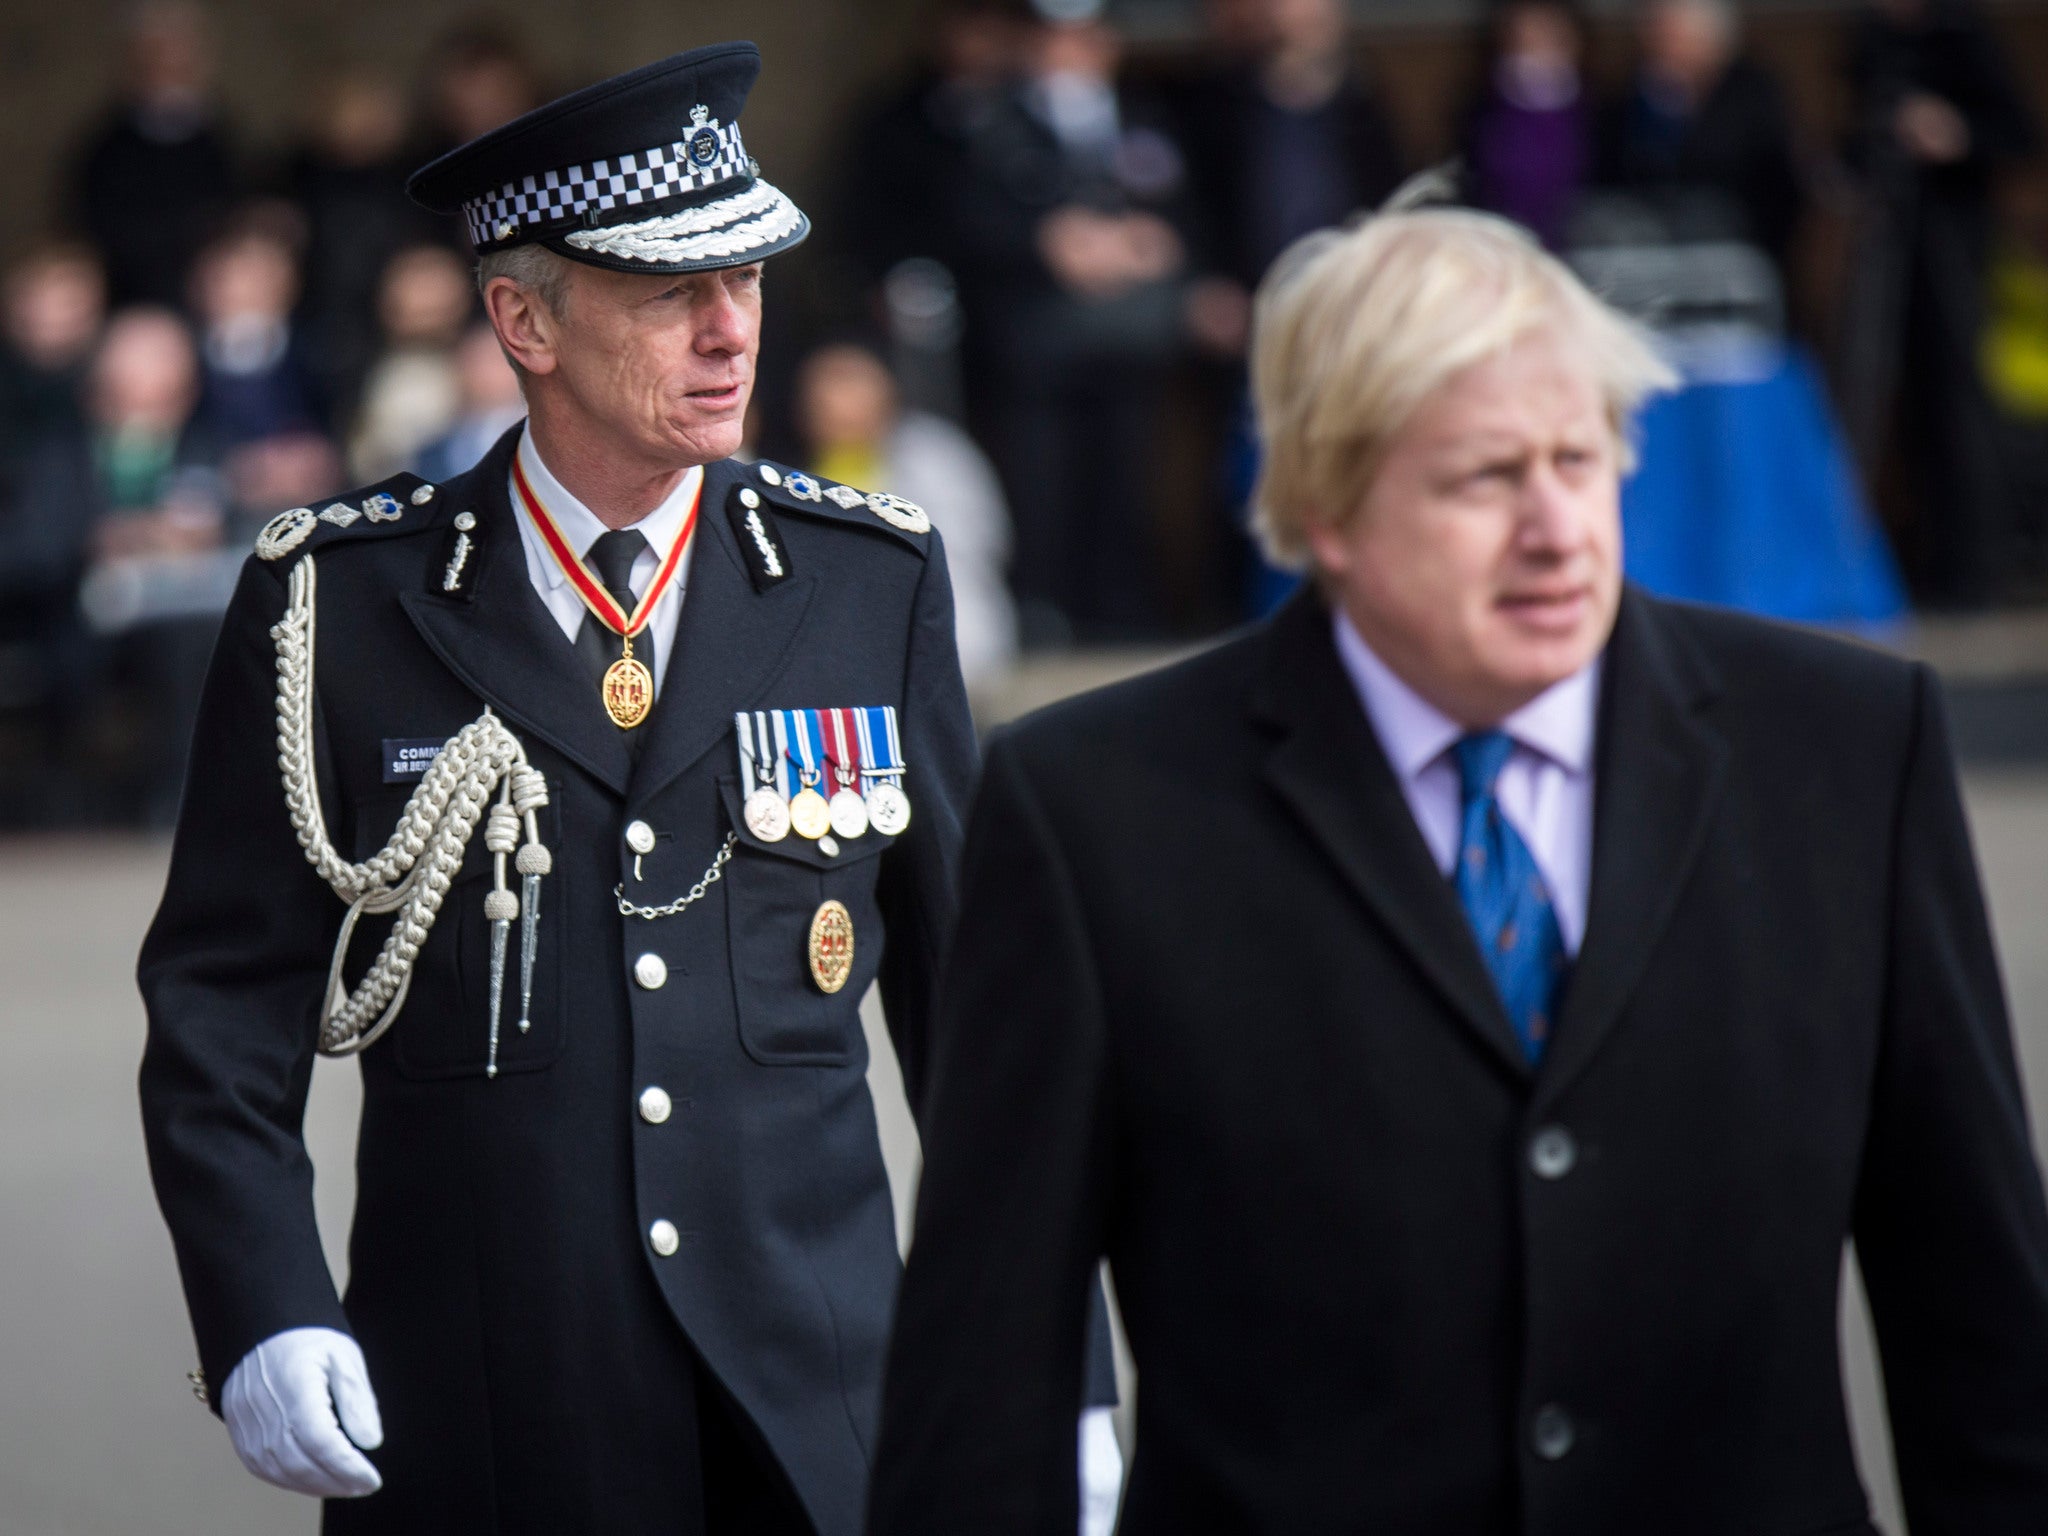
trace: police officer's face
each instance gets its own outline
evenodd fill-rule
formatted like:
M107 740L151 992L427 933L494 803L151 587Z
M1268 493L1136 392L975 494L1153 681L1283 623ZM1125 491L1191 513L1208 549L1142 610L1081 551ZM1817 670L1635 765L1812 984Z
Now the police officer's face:
M1418 407L1395 436L1362 506L1350 521L1309 527L1310 546L1323 579L1368 644L1414 690L1465 726L1487 727L1588 664L1605 645L1617 612L1621 575L1617 444L1592 374L1557 338L1539 331L1510 351L1459 373Z
M761 268L759 264L674 276L622 273L580 264L575 267L561 316L541 315L549 335L550 384L572 400L577 413L647 461L678 466L713 462L739 450L754 378L761 323Z

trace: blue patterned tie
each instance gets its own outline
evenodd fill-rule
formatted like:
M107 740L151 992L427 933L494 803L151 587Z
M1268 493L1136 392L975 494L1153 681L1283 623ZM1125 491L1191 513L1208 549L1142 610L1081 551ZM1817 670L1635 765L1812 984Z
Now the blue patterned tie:
M1542 874L1525 842L1503 815L1496 794L1497 779L1515 749L1508 733L1496 731L1462 737L1453 749L1461 777L1461 835L1454 885L1514 1029L1531 1063L1540 1061L1549 1036L1568 961L1559 926Z

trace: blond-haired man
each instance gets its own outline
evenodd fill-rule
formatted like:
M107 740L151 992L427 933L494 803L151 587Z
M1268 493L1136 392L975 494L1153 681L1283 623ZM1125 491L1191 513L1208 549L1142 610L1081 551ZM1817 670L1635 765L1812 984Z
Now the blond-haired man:
M1652 599L1622 582L1618 496L1631 409L1667 375L1640 338L1523 235L1485 215L1436 210L1390 214L1297 247L1260 294L1253 376L1267 459L1258 515L1266 547L1315 579L1273 622L1190 662L1046 712L993 744L967 840L961 922L940 995L917 1236L893 1341L873 1505L875 1534L1060 1532L1075 1498L1064 1438L1091 1265L1110 1256L1142 1383L1124 1532L1435 1533L1451 1536L1725 1536L1872 1532L1844 1418L1835 1324L1841 1252L1855 1238L1880 1329L1906 1501L1914 1533L2038 1533L2048 1519L2048 1226L1935 685L1923 669L1814 637Z

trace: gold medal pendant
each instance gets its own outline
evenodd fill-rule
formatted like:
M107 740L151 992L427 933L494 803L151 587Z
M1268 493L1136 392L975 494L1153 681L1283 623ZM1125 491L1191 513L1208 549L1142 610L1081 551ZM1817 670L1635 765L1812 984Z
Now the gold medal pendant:
M606 670L602 683L603 703L612 721L621 729L632 729L644 722L652 708L655 696L654 678L648 668L632 656L631 638L626 636L623 656Z
M820 839L831 830L831 820L828 803L816 789L806 786L791 800L789 808L792 826L801 836L813 840Z

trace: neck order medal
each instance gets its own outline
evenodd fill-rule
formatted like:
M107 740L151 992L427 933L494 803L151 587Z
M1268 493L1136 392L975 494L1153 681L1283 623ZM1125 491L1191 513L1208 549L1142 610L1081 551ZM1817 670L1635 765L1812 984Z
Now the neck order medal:
M631 730L647 720L655 700L655 682L649 667L633 655L633 638L644 630L661 595L673 579L694 535L702 492L701 478L677 539L632 613L628 616L575 555L548 511L535 495L516 453L513 458L513 479L525 509L549 553L591 614L622 639L623 655L606 670L601 683L601 700L610 719L622 730Z

